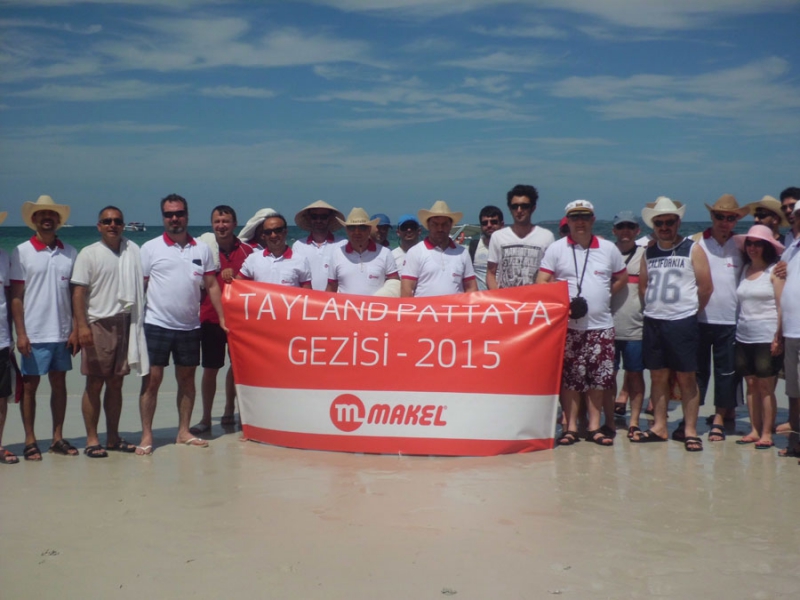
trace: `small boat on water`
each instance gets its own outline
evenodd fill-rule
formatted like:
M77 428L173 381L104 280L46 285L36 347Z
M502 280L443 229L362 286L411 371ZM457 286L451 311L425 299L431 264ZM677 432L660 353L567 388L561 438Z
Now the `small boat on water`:
M142 222L130 222L124 226L124 231L146 231L146 225Z

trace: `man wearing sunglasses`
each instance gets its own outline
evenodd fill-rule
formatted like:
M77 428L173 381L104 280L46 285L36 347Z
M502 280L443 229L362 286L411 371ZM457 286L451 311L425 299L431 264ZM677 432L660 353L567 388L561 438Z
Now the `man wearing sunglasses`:
M223 331L227 331L221 304L221 293L211 250L207 244L192 237L187 231L189 216L187 200L176 194L171 194L160 201L165 232L161 236L145 243L141 248L142 269L145 280L147 301L144 326L151 371L145 378L140 399L140 409L143 431L140 443L135 450L138 455L151 454L153 449L152 425L160 386L171 354L175 364L175 375L178 385L177 399L179 422L176 444L207 448L209 442L193 436L189 429L196 394L195 371L200 362L200 310L201 290L203 286L219 318L219 324Z
M749 213L749 207L740 207L735 197L725 193L711 205L705 204L711 216L711 225L703 233L692 236L706 255L711 271L713 290L707 305L698 314L698 323L700 335L698 349L698 381L700 404L703 406L711 375L711 363L713 354L714 378L714 398L715 414L710 422L709 442L723 441L726 436L726 423L733 423L741 379L736 375L735 362L735 340L737 309L737 297L736 292L743 264L743 256L733 238L734 229L739 220ZM679 429L676 435L680 439L681 433Z
M404 214L398 219L397 235L400 243L398 247L392 250L392 254L395 260L401 278L406 262L406 255L409 250L419 242L421 231L421 227L417 217L411 214Z
M504 217L501 209L496 206L488 205L482 208L479 214L479 221L481 232L479 238L471 240L469 246L469 250L476 276L479 290L483 291L488 289L486 280L490 241L493 234L504 227Z
M796 187L789 187L782 191L780 195L780 199L782 211L789 223L790 229L787 233L784 240L784 245L789 248L793 241L799 239L794 227L797 216L795 208L800 197L800 188Z
M548 229L534 225L531 220L538 198L538 193L535 187L528 185L517 185L507 193L507 205L514 221L510 227L501 229L493 234L490 241L486 280L488 289L513 287L535 283L542 258L548 246L554 242L554 236Z
M696 376L699 339L697 313L705 307L713 290L713 286L706 253L693 240L680 236L679 229L686 207L682 204L663 196L642 209L642 219L655 233L655 243L647 247L641 265L639 283L639 294L643 304L643 366L651 372L651 399L654 410L654 422L648 431L634 434L630 441L638 443L663 442L668 440L667 412L670 393L670 375L674 373L681 391L684 425L681 431L686 451L695 452L703 450L702 440L697 436L697 420L699 408L699 395Z
M333 236L342 226L338 220L345 218L342 213L326 202L319 200L307 206L298 212L295 217L295 224L302 229L310 233L306 238L299 239L292 245L292 250L295 255L305 257L308 261L312 271L312 289L324 291L328 283L328 273L332 254L337 247L345 242L340 236Z
M261 236L265 247L263 251L253 253L245 261L236 277L242 279L310 289L312 276L310 265L305 257L296 255L286 243L288 228L286 220L282 215L275 213L263 220Z
M78 330L78 338L81 348L81 373L87 378L82 400L82 410L87 436L85 455L92 458L108 457L107 451L134 453L136 446L120 437L118 429L122 406L122 389L124 378L133 367L141 378L149 372L149 362L145 343L139 344L143 331L142 313L144 309L143 280L139 246L123 237L124 219L121 209L109 205L99 212L97 227L101 240L82 249L76 259L71 279L73 286L73 311ZM100 443L97 430L101 411L101 393L105 387L102 404L105 410L107 439L105 449Z
M784 245L785 239L785 235L781 234L780 228L789 226L789 222L787 218L783 213L782 206L779 200L767 195L760 200L747 205L756 223L768 227L772 232L774 239Z

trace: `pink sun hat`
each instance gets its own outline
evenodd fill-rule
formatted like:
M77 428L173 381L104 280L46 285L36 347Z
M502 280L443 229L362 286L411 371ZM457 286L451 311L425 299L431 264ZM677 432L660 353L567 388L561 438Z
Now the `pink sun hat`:
M746 234L741 234L733 236L737 247L744 252L745 239L749 238L767 242L772 244L779 256L783 253L785 246L773 237L772 230L766 226L757 224L752 226L751 227Z

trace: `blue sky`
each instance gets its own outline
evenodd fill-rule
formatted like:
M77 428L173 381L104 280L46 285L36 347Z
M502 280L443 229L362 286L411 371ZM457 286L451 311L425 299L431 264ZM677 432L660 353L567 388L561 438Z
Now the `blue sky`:
M534 220L559 219L567 202L580 197L594 201L600 219L624 208L636 210L663 194L688 203L687 219L705 219L703 203L732 192L742 204L800 183L800 0L336 0L253 2L217 0L0 0L0 210L9 210L8 225L21 224L18 206L45 193L73 207L72 224L94 223L96 210L108 203L120 204L129 220L159 222L158 199L173 191L188 198L193 224L202 224L214 204L233 204L243 223L257 208L271 206L290 216L308 203L322 198L346 212L355 205L397 216L443 199L474 223L481 205L504 204L506 191L516 183L534 184L541 194Z

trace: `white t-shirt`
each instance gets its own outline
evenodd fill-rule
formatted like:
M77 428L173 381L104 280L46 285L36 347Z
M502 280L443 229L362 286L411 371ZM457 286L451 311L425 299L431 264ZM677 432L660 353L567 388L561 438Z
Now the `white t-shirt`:
M88 287L87 314L90 323L122 313L130 313L130 307L124 308L119 299L120 295L119 290L120 272L119 268L120 254L114 252L101 240L82 249L76 259L71 278L73 284ZM139 255L139 247L127 239L128 249Z
M643 340L643 311L638 289L642 257L646 251L644 247L635 245L633 251L623 256L623 260L626 265L628 276L628 284L611 298L611 307L615 330L615 339L622 341L632 341Z
M72 330L72 316L70 282L72 269L77 253L75 248L58 240L56 247L52 250L33 236L30 240L17 246L12 254L10 278L12 282L25 283L24 300L24 319L26 332L31 343L51 343L66 342Z
M308 261L305 257L294 255L292 249L287 247L283 254L276 257L267 250L250 254L245 260L239 274L242 278L262 282L295 287L299 287L303 284L311 281L312 277L311 271Z
M553 233L542 227L536 226L523 238L519 238L510 226L494 232L490 240L488 261L497 265L496 277L499 288L513 287L535 283L539 268L546 249L555 241Z
M781 260L787 261L787 276L781 296L781 308L783 331L785 337L800 339L800 301L797 300L800 296L800 239L786 247Z
M484 291L488 289L486 281L487 266L489 255L489 248L485 242L483 236L480 236L477 243L473 260L473 268L476 275L479 290Z
M454 294L464 292L464 282L475 279L475 272L468 252L465 247L457 245L451 240L445 249L431 244L427 237L424 241L411 248L407 254L406 269L402 278L417 281L414 297L427 297Z
M583 248L567 236L549 246L542 260L540 268L542 272L549 273L559 280L568 282L570 299L578 296L578 283L583 275L580 295L586 299L589 313L580 319L569 319L568 328L576 330L595 330L612 328L614 324L610 308L612 276L624 273L626 269L622 256L616 245L609 241L593 236L588 248Z
M144 277L148 279L145 323L173 330L188 331L200 328L200 307L201 291L204 275L215 275L215 268L210 248L204 243L189 236L187 245L182 247L174 242L165 234L147 242L141 248L142 269Z
M10 329L8 323L8 309L6 297L6 288L10 287L10 256L0 247L0 350L10 347L11 343Z
M338 292L343 294L374 295L383 285L387 277L399 273L391 251L384 246L379 246L371 239L366 249L363 253L356 252L349 242L338 247L331 257L328 278L329 282L338 283Z
M402 247L398 246L392 250L392 255L398 268L398 272L401 277L403 274L406 262L406 251L404 251Z
M312 274L312 289L321 291L325 290L327 286L331 256L336 248L346 243L346 240L336 237L330 232L327 239L320 246L314 243L311 235L304 239L299 239L295 241L292 247L293 254L299 257L305 257L308 261Z
M724 245L720 245L711 235L710 228L704 232L699 244L708 258L713 285L713 292L704 310L698 313L698 321L702 323L732 325L736 324L737 301L736 292L743 265L743 257L732 237L727 240Z

